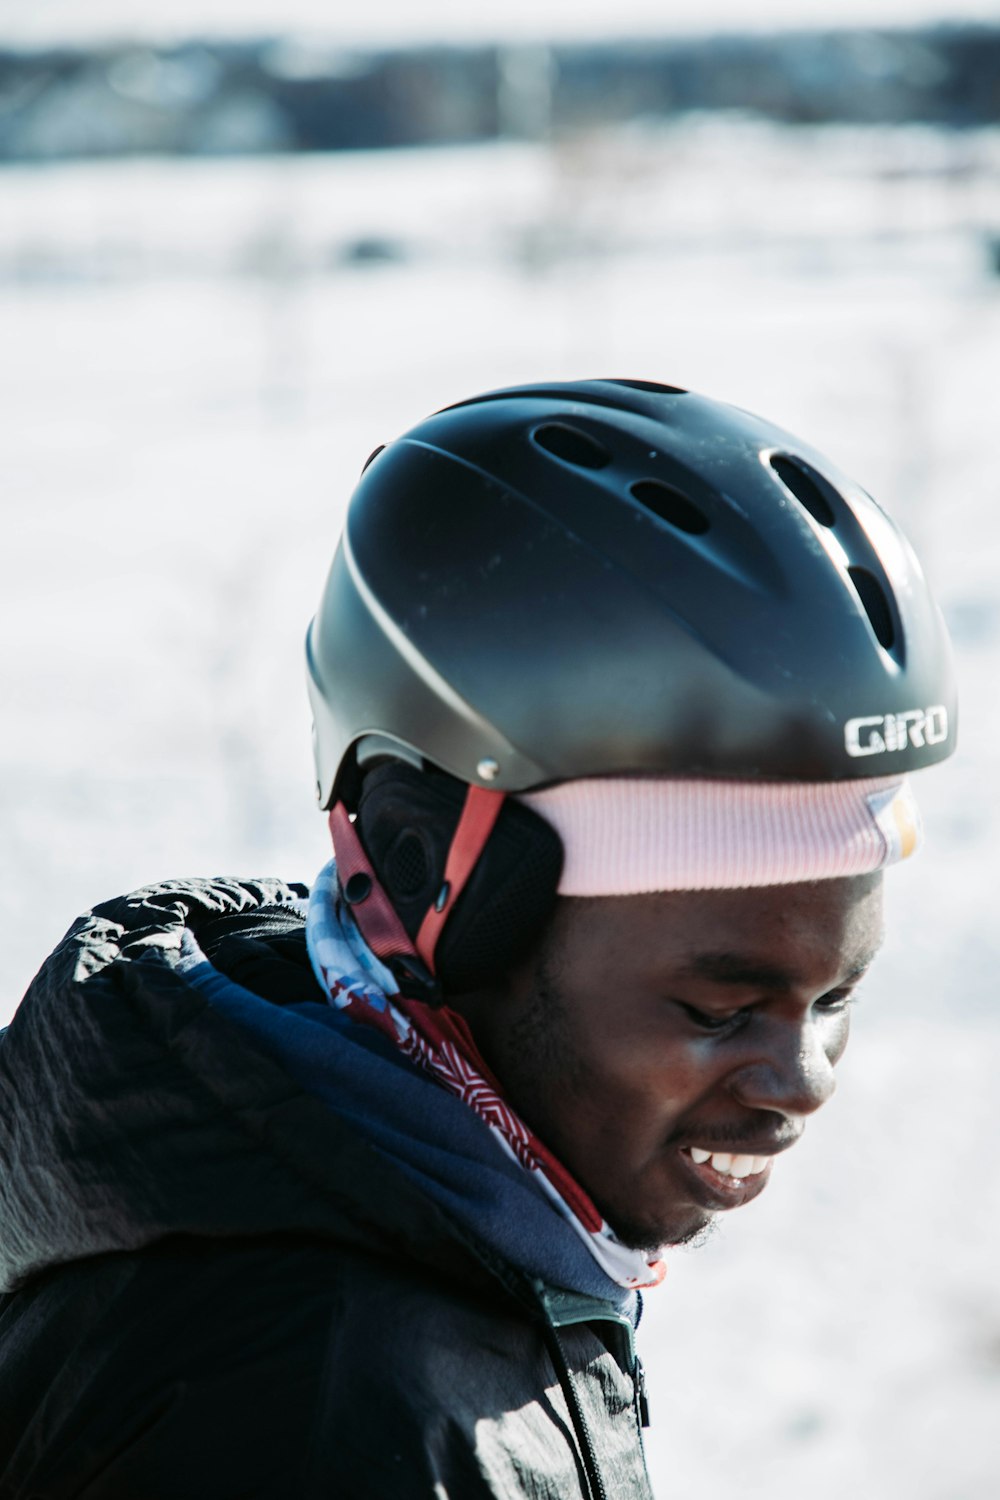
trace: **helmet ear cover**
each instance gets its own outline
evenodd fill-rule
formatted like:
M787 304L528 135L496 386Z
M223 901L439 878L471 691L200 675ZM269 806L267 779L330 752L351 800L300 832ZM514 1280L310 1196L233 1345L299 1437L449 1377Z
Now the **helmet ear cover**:
M434 957L435 974L446 995L472 991L495 979L528 951L553 909L563 861L563 847L557 832L535 812L508 798L503 805L485 847L442 932ZM467 790L465 783L433 767L422 770L397 760L376 764L364 775L355 825L377 878L412 941L441 893L449 850L462 812Z

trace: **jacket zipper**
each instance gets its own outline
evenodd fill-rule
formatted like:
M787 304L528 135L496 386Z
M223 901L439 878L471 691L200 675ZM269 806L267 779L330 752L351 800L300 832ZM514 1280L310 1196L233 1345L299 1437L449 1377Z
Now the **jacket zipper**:
M628 1370L633 1382L633 1403L639 1450L648 1486L650 1484L642 1430L649 1427L649 1413L644 1370L635 1348L633 1324L627 1316L595 1298L580 1294L565 1293L549 1287L539 1279L534 1279L532 1285L539 1302L550 1337L554 1338L556 1355L555 1363L577 1433L581 1456L592 1493L598 1497L606 1495L600 1473L596 1471L596 1460L558 1335L558 1329L575 1323L612 1322L622 1329L626 1336L630 1366ZM583 1429L581 1433L574 1413L574 1406ZM566 1379L559 1368L561 1363Z
M640 1359L636 1354L633 1371L634 1391L634 1400L637 1422L640 1432L640 1442L643 1429L648 1429L650 1425L646 1383L644 1369Z

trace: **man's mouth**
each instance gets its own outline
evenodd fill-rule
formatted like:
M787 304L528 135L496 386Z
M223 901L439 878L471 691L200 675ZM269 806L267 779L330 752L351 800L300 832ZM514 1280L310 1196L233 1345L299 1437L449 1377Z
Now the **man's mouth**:
M693 1146L686 1149L695 1165L709 1164L715 1172L736 1178L743 1179L758 1175L766 1169L770 1161L769 1156L756 1156L718 1152L712 1152Z
M693 1144L681 1148L679 1154L694 1197L706 1207L716 1210L741 1206L757 1196L768 1183L775 1152L764 1154L737 1153L714 1150Z

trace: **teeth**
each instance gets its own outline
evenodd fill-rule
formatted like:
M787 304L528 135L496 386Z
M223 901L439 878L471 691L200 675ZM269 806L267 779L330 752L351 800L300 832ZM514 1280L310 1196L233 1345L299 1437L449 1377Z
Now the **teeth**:
M734 1177L743 1178L750 1176L757 1170L755 1158L743 1155L733 1156L730 1171Z
M688 1149L692 1160L697 1164L710 1163L713 1169L721 1174L743 1179L763 1172L768 1164L769 1158L727 1153L712 1153L693 1146Z

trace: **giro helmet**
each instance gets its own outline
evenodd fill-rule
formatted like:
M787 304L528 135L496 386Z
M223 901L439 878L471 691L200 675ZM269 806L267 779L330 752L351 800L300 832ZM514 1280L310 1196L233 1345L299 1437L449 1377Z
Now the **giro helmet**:
M913 771L946 758L955 746L955 699L947 633L915 556L898 528L866 493L803 441L744 411L676 388L639 381L599 380L501 390L446 408L375 454L351 499L345 528L307 644L319 801L350 797L357 752L369 741L442 769L465 784L518 792L566 780L612 774L825 781Z

